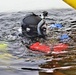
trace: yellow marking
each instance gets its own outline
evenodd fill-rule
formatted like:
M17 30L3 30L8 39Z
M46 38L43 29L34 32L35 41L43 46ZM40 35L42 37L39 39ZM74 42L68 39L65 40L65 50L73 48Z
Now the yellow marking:
M7 48L7 44L5 44L1 43L0 45L0 49L6 49Z
M76 9L76 0L62 0L71 6L72 7Z

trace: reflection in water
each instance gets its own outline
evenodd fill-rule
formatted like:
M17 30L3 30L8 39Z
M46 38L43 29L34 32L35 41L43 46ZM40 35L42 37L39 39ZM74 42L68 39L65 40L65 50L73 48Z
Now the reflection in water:
M57 68L53 70L53 72L49 71L49 74L46 71L45 72L41 72L39 73L40 75L48 75L51 74L51 75L76 75L76 60L75 60L75 56L72 55L71 58L69 54L67 57L62 57L63 59L58 60L54 58L52 61L49 61L44 64L42 64L40 65L41 68L46 68L46 69L53 69L53 68ZM66 68L61 68L61 67L65 67L66 66ZM68 66L71 66L71 67L68 67ZM58 67L60 67L58 68ZM46 72L46 73L45 73Z
M65 74L59 71L54 71L53 75L65 75Z
M76 68L72 68L70 69L66 70L62 70L60 71L66 75L76 75Z
M65 74L59 71L56 70L52 73L51 73L39 72L39 75L65 75Z

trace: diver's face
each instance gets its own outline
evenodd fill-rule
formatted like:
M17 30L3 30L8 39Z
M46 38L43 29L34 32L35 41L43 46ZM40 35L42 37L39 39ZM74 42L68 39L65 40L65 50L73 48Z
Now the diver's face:
M45 23L41 28L43 35L46 35L47 33L47 25Z
M46 24L45 23L42 27L44 36L45 35L48 35L50 33L50 29L48 25Z

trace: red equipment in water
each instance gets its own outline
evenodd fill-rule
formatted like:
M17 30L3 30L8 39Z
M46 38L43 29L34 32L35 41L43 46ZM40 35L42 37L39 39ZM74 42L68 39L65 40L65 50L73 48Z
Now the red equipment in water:
M30 46L30 49L35 51L35 50L47 53L50 53L51 49L50 51L50 47L44 44L42 44L38 42L35 43Z
M55 52L60 52L67 49L68 47L68 45L63 43L60 43L54 46L53 47L53 48L44 44L42 44L38 42L35 43L30 46L30 48L31 50L36 51L40 51L46 53L51 53L52 51Z
M59 44L54 46L53 48L54 52L59 52L67 49L68 48L68 44L60 43Z

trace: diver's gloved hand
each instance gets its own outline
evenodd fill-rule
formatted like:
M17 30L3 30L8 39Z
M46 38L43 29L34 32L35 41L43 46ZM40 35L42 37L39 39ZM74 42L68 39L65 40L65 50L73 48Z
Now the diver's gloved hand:
M34 43L29 47L31 50L44 52L45 53L50 53L51 51L50 46L48 46L44 44L37 42L35 43Z

